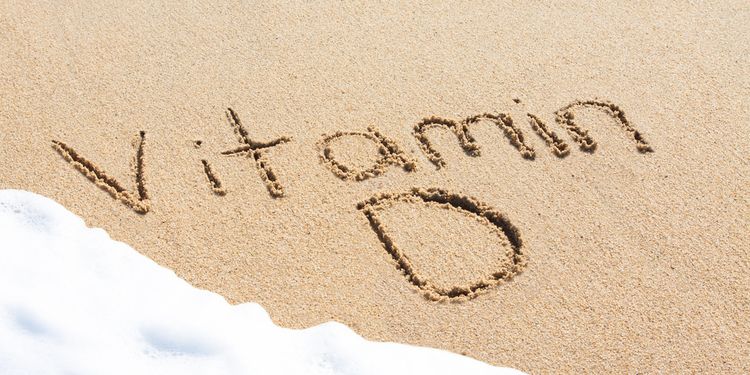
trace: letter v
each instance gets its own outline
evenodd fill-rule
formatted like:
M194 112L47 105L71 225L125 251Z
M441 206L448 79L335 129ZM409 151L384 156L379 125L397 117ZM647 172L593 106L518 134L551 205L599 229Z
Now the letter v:
M119 200L139 214L145 214L150 210L143 171L144 167L144 154L145 132L141 131L137 140L137 149L134 161L134 166L136 189L134 192L126 190L117 180L109 176L100 168L86 159L69 146L62 142L54 140L52 142L53 148L80 172L102 189L106 191L114 198Z

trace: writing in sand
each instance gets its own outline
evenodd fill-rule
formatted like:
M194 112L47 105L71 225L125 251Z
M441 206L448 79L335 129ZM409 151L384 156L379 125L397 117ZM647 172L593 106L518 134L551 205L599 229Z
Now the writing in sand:
M368 200L351 205L364 214L385 250L393 259L407 281L423 291L427 298L435 300L465 300L521 272L527 263L520 232L503 213L471 197L453 193L439 188L413 188L405 192L376 194ZM503 255L507 260L502 267L491 274L459 285L440 285L432 282L416 269L405 252L394 243L378 214L392 205L402 203L424 205L452 210L473 217L501 239ZM417 169L417 160L403 150L397 142L383 134L374 125L361 132L338 132L321 136L317 144L320 161L335 177L352 182L362 181L385 174L389 168L401 168L408 173ZM438 117L425 117L414 126L412 134L421 150L436 169L446 167L446 161L430 140L429 132L433 130L447 131L455 135L462 150L470 157L481 156L481 148L470 132L472 125L488 122L500 129L522 158L533 161L538 153L527 141L522 130L509 114L501 113L485 113L468 117L459 121ZM52 146L64 159L91 181L138 214L147 214L151 209L145 175L146 155L146 131L139 131L136 136L135 153L132 163L136 189L129 190L95 163L75 150L70 144L59 140L52 140ZM283 182L273 170L269 151L295 141L290 136L263 141L251 135L237 112L228 107L225 116L239 143L235 148L220 153L225 156L241 158L254 164L271 199L282 199L286 194ZM593 110L602 112L624 131L624 135L635 143L637 152L650 153L654 150L628 120L619 106L605 100L576 100L554 112L556 123L563 128L583 152L593 153L598 145L576 118L577 110ZM378 153L372 164L365 168L349 166L334 154L333 143L349 137L356 137L374 143ZM559 158L564 158L571 153L571 147L536 115L528 113L525 120L532 131L544 141L550 153ZM202 170L211 192L221 197L227 193L219 175L206 159L201 159L196 170ZM203 141L195 140L194 147L200 148Z

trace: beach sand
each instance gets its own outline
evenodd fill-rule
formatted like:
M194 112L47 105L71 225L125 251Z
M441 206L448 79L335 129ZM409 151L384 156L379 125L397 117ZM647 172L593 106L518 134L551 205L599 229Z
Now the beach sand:
M45 195L201 288L217 292L233 303L258 301L282 327L302 328L336 319L367 338L441 348L526 372L750 372L750 79L750 6L742 1L707 4L579 4L535 5L525 2L317 5L310 6L200 2L175 6L133 0L127 4L103 2L60 4L0 3L0 188L22 189ZM551 146L532 127L528 113L543 124L539 130Z

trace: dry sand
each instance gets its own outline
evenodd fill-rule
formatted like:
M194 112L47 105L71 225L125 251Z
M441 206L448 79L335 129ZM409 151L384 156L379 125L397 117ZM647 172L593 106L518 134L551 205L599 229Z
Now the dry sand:
M144 1L37 4L0 3L0 188L20 188L47 195L197 286L220 293L233 302L257 301L284 327L306 327L332 319L345 323L367 338L438 347L529 372L750 372L750 159L750 10L747 2L621 5L617 2L541 5L525 2L322 5L305 6L204 2L175 6ZM532 129L527 112L543 123L540 136ZM593 102L563 109L579 100Z

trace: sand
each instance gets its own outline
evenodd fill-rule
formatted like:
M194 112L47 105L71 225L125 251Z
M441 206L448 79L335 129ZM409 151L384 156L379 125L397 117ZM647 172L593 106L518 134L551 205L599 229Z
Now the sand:
M123 4L98 2L65 5L0 3L0 187L22 189L46 195L199 287L219 293L232 302L258 301L277 324L300 328L334 319L348 325L365 338L436 347L529 372L750 372L750 158L750 46L750 8L744 1L706 4L580 4L531 5L524 2L319 5L224 4L205 2L176 6L134 1Z

